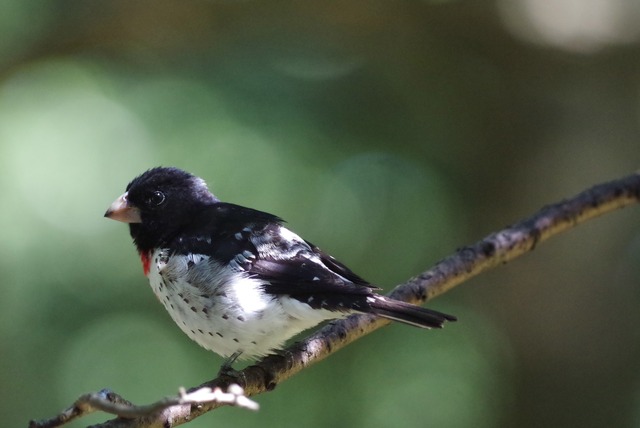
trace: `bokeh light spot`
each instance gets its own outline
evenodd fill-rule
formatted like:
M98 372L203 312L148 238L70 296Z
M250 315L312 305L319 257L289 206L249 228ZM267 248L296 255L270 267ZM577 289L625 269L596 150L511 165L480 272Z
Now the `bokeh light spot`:
M457 222L454 199L445 180L436 170L395 154L383 152L367 152L353 156L338 164L331 175L334 182L325 187L325 193L320 199L318 210L318 227L335 245L337 254L354 254L366 261L366 265L375 276L387 281L399 279L385 276L391 266L396 274L407 275L425 265L429 257L438 253L441 246L447 246L456 234L454 226Z
M371 385L362 385L360 398L364 403L375 401L377 406L367 407L368 411L362 414L362 426L375 427L395 426L401 420L403 426L474 427L478 428L500 426L499 422L504 416L504 409L509 409L512 390L511 375L515 368L511 346L500 330L486 318L467 309L461 316L463 323L451 324L441 331L423 331L407 329L403 326L395 326L381 333L385 345L369 353L368 363ZM403 360L401 365L393 364L399 357ZM454 308L446 308L451 313L460 313ZM483 332L481 336L476 335L478 330Z
M56 367L58 397L75 397L82 393L108 387L137 402L143 402L157 399L158 394L163 395L173 394L190 379L197 378L199 374L192 371L190 364L179 364L190 360L190 355L178 340L178 336L162 328L155 322L141 315L126 314L117 314L89 323L86 327L68 338L69 342Z
M141 170L146 169L153 158L145 128L125 107L102 94L92 75L77 64L61 62L43 64L22 74L7 82L0 94L0 138L7 168L8 179L17 189L19 195L36 215L54 227L81 234L97 232L106 226L100 210L108 205L102 190L105 183L121 180L125 184Z
M615 44L632 42L640 37L640 27L637 22L640 17L640 5L637 1L619 0L558 0L551 2L532 0L499 0L497 4L505 26L515 35L531 42L550 45L562 49L575 52L589 53Z

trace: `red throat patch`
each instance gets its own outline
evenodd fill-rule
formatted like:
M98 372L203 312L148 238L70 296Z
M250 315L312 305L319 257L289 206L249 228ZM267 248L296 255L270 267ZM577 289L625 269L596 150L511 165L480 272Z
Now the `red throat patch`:
M150 269L150 262L151 254L148 252L141 252L140 254L140 258L142 263L144 275L148 276Z

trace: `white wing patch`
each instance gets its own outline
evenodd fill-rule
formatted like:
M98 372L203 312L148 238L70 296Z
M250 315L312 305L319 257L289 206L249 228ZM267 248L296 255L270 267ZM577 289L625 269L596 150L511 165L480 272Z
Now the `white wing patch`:
M261 256L275 260L286 260L295 257L300 251L311 251L310 247L303 239L293 232L283 226L278 226L277 233L278 239L274 239L274 235L268 232L259 234L254 234L249 238Z

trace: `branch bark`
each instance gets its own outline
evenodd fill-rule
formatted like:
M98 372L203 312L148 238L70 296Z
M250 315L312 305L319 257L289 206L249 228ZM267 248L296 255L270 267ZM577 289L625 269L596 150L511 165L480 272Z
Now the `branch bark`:
M487 270L503 264L532 250L539 244L560 233L593 218L636 203L640 202L640 172L620 179L597 185L571 198L545 207L530 217L488 236L472 245L461 248L454 254L440 261L433 267L394 289L389 296L412 303L422 303L443 293L463 282ZM237 377L220 377L193 388L189 392L195 391L204 387L225 389L236 382L242 386L247 397L273 390L276 385L365 335L387 324L387 320L366 315L357 315L331 323L302 341L291 346L277 355L271 355L239 372ZM95 426L103 428L162 427L180 425L227 403L222 401L210 401L184 404L173 403L140 417L125 418L122 414L117 418ZM57 426L63 425L41 425L33 420L30 427Z

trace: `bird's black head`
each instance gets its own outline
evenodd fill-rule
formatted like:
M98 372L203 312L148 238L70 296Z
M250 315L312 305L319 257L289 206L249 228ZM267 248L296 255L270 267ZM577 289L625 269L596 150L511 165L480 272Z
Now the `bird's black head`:
M167 167L158 167L149 170L132 180L128 185L125 193L114 202L106 213L106 217L125 222L130 224L130 232L139 251L147 251L170 239L182 228L190 223L195 216L206 207L219 201L208 189L204 180L177 168Z

